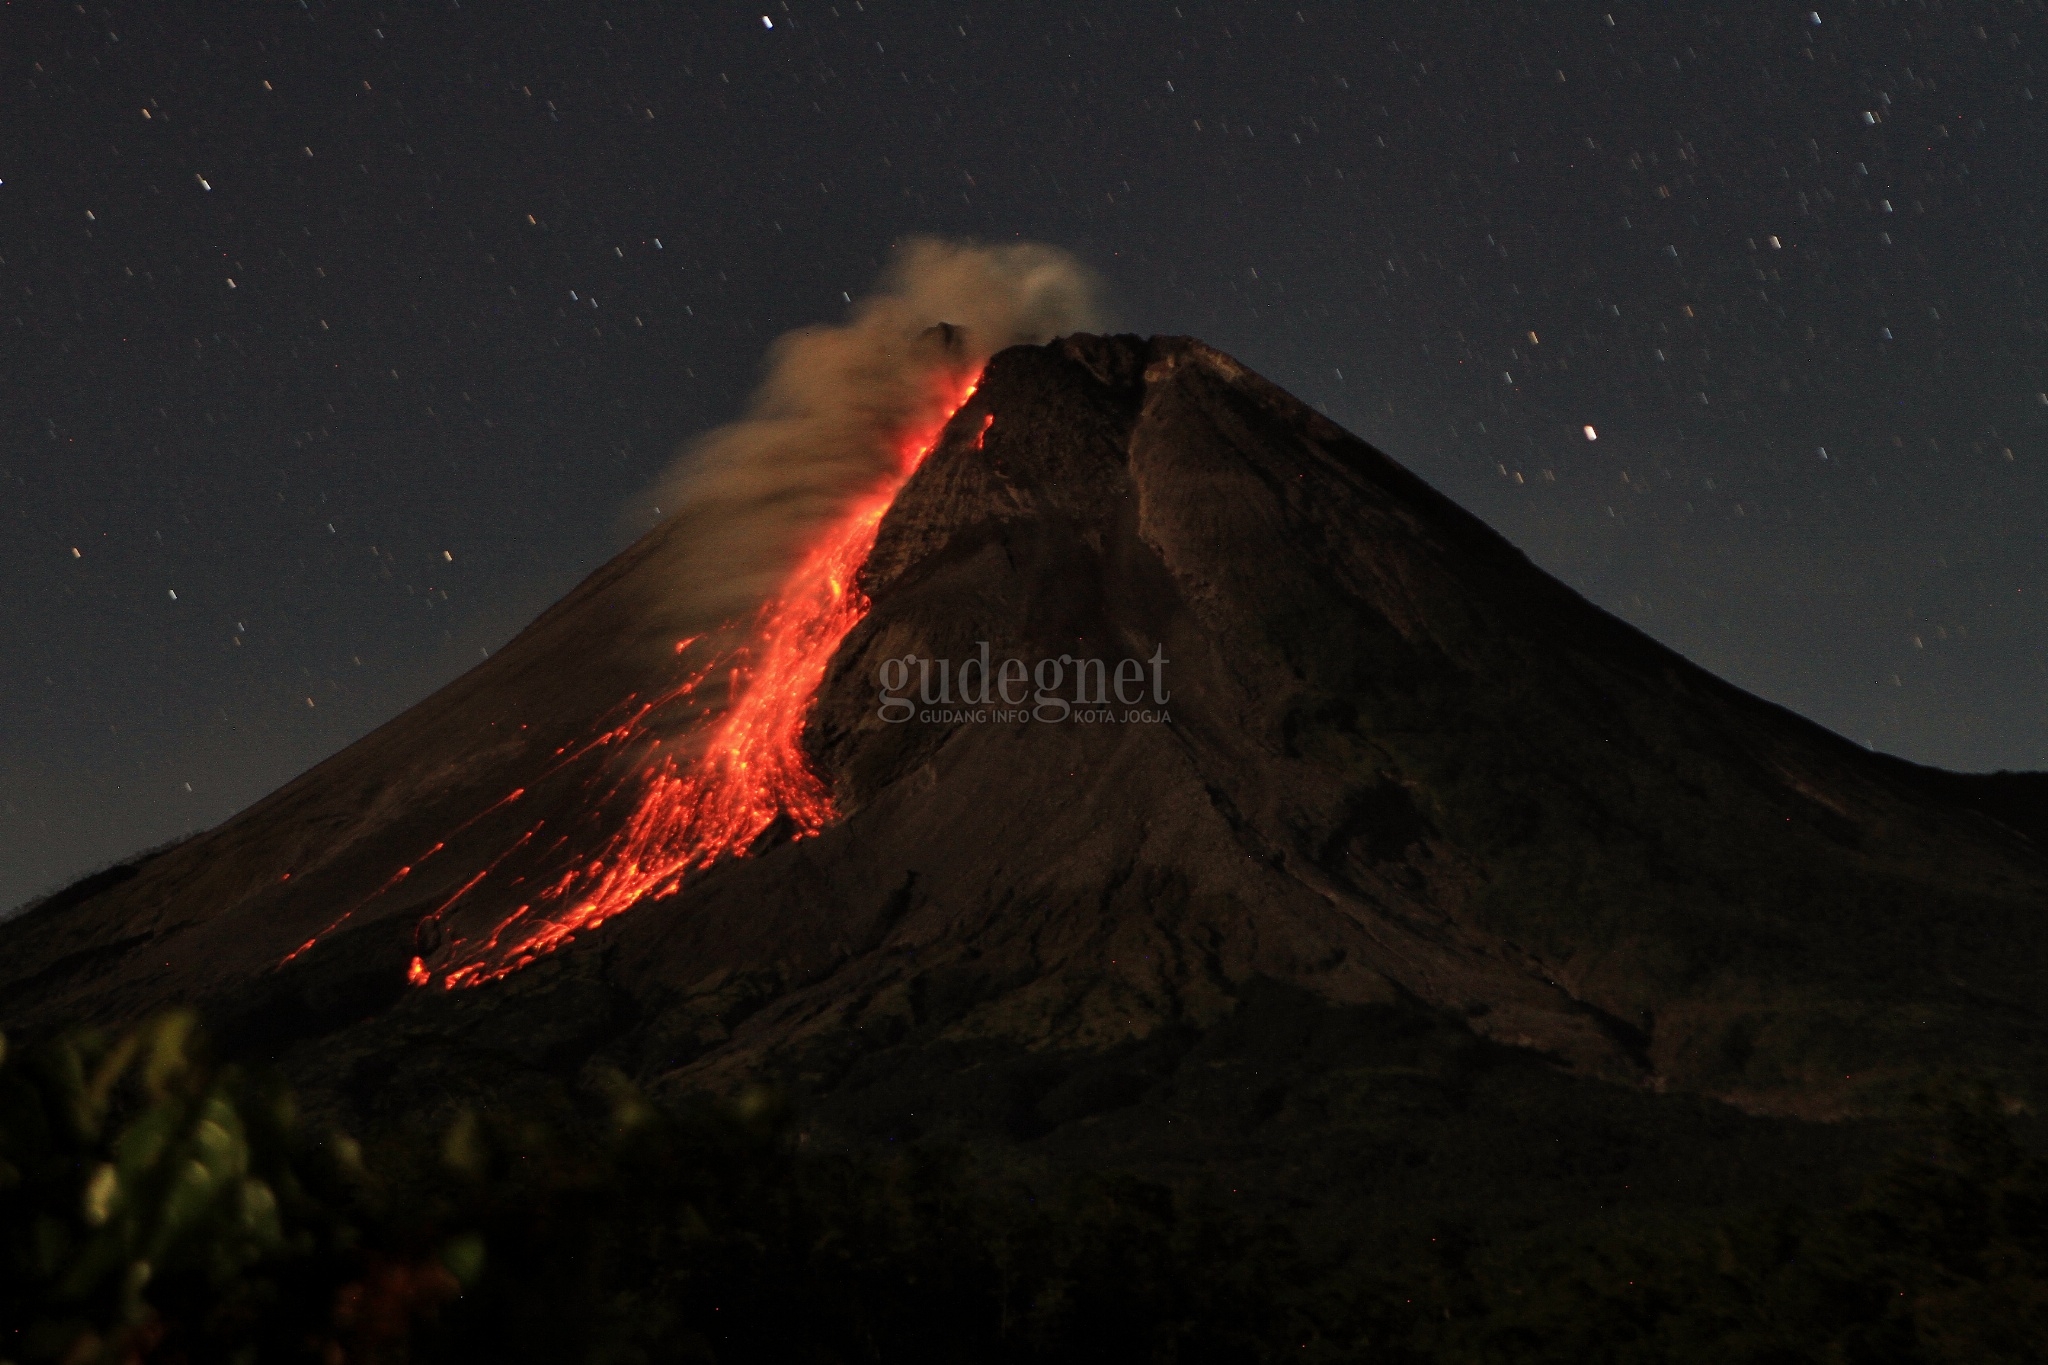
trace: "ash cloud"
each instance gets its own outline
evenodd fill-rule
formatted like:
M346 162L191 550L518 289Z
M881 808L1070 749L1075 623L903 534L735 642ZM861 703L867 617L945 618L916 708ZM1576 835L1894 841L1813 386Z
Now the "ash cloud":
M1040 243L993 246L916 238L902 246L875 291L857 302L845 324L808 326L783 335L770 348L765 377L742 418L693 441L647 496L654 505L676 509L657 533L671 562L664 615L678 629L693 634L738 622L774 592L818 527L899 469L901 435L933 424L960 376L977 371L996 350L1101 326L1096 279L1075 257ZM930 333L941 322L959 330L950 336Z

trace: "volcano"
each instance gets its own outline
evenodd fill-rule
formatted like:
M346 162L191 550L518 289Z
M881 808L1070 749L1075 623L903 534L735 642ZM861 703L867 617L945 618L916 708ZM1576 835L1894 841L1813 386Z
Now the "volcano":
M1872 753L1717 679L1578 597L1420 479L1228 357L1193 339L1083 336L1002 351L953 393L937 431L906 433L904 468L831 561L808 561L813 605L782 656L769 631L683 640L654 604L703 527L685 514L656 527L474 671L217 829L69 889L0 927L0 1023L28 1033L196 1005L226 1051L279 1064L317 1107L362 1124L513 1090L574 1086L605 1066L674 1096L771 1080L794 1094L822 1139L983 1141L1172 1175L1203 1171L1285 1202L1391 1200L1389 1171L1435 1200L1500 1186L1606 1188L1656 1167L1679 1182L1703 1142L1751 1154L1726 1181L1817 1179L1932 1078L1968 1076L2037 1106L2048 1083L2048 776L1948 774ZM769 761L728 743L743 712L783 727L782 772L708 825L701 787Z

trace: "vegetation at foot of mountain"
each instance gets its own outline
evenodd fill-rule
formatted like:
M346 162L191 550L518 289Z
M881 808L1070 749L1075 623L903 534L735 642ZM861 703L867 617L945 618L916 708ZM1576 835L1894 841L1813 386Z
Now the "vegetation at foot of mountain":
M914 1149L888 1157L814 1153L770 1092L677 1115L616 1081L601 1116L472 1111L444 1130L362 1144L301 1122L283 1089L241 1068L211 1064L188 1016L168 1015L116 1039L85 1033L0 1054L0 1360L23 1364L168 1361L1226 1362L1276 1360L1427 1362L1986 1362L2048 1359L2048 1162L2022 1148L1991 1095L1960 1092L1933 1106L1926 1140L1894 1159L1853 1206L1716 1221L1669 1218L1595 1240L1519 1243L1510 1254L1451 1235L1413 1238L1432 1253L1407 1262L1304 1253L1284 1227L1245 1220L1127 1177L1024 1180L966 1156Z

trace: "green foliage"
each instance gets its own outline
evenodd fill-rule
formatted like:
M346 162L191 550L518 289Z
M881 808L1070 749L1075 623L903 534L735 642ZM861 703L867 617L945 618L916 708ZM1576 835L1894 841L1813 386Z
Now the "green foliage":
M772 1094L679 1117L654 1108L621 1081L603 1118L582 1128L510 1114L466 1113L440 1134L398 1137L372 1147L301 1131L284 1096L238 1070L194 1061L190 1020L174 1016L114 1042L81 1034L0 1062L0 1360L66 1362L163 1360L856 1362L888 1359L1250 1361L1306 1330L1289 1286L1305 1278L1287 1238L1189 1207L1159 1188L1124 1179L1078 1180L1047 1194L944 1154L911 1151L892 1161L807 1153Z
M164 1305L179 1305L181 1330L194 1346L218 1333L239 1336L272 1305L248 1274L252 1267L308 1256L316 1249L315 1225L295 1215L307 1203L282 1139L294 1124L288 1098L277 1090L252 1085L236 1070L207 1068L193 1061L191 1017L171 1014L114 1041L87 1033L0 1059L0 1313L7 1356L25 1361L131 1359L165 1344Z
M237 1068L208 1065L189 1015L173 1013L113 1040L89 1031L13 1052L0 1045L0 1360L71 1365L148 1360L401 1359L419 1319L460 1288L456 1275L392 1224L349 1143L311 1144L303 1137L288 1093Z
M243 1361L860 1362L891 1360L1193 1362L1379 1360L1393 1362L2012 1362L2048 1359L2048 1163L2023 1148L1990 1093L1956 1094L1931 1107L1928 1143L1894 1160L1853 1206L1714 1221L1668 1216L1601 1237L1489 1245L1443 1231L1420 1261L1305 1256L1282 1228L1230 1216L1127 1177L1079 1177L1049 1188L953 1153L912 1150L888 1159L812 1152L771 1093L676 1116L615 1080L605 1112L584 1124L471 1111L443 1130L361 1145L305 1131L283 1092L235 1068L206 1065L188 1019L174 1015L113 1041L85 1034L0 1056L0 1361Z

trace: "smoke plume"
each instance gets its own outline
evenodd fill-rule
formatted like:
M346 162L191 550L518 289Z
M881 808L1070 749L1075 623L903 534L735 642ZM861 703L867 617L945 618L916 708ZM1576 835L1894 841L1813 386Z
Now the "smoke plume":
M766 377L740 420L711 431L688 447L650 495L655 505L676 510L663 532L675 557L665 615L678 629L697 634L739 620L774 592L819 527L900 468L902 437L934 422L962 376L976 372L996 350L1099 325L1094 278L1076 259L1056 248L1035 244L991 246L915 238L902 247L874 293L857 302L846 324L803 327L778 338L769 352ZM958 331L932 332L943 322Z

